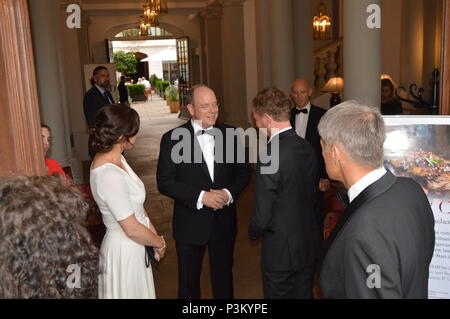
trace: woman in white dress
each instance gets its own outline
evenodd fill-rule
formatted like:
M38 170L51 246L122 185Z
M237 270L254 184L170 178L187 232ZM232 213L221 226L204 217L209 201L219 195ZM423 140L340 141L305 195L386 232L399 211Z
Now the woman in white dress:
M155 298L155 291L151 266L147 268L145 260L145 246L155 247L155 256L158 260L165 255L165 241L157 232L144 208L145 194L144 184L134 172L121 154L135 144L140 122L139 117L135 110L127 106L117 104L103 107L97 115L90 133L90 149L96 153L91 166L90 177L90 184L94 198L102 214L102 218L107 230L101 246L100 257L99 298L116 299L125 299Z

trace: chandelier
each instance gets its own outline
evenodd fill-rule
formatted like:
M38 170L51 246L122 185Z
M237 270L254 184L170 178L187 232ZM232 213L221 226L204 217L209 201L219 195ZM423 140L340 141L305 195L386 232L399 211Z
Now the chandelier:
M149 36L149 27L155 27L159 26L159 17L161 13L168 13L167 0L146 0L144 6L143 5L144 10L144 14L140 18L140 30L141 36Z
M313 20L314 36L314 40L330 40L331 38L331 18L328 16L324 14L325 10L325 6L322 2L319 7L319 15L314 16Z

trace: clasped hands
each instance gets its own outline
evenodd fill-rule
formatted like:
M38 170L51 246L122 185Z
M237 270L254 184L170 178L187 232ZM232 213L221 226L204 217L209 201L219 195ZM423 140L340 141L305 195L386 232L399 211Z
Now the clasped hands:
M205 192L203 196L202 201L203 205L204 205L215 210L219 210L226 206L230 199L228 193L224 190L215 190L211 189L209 192Z

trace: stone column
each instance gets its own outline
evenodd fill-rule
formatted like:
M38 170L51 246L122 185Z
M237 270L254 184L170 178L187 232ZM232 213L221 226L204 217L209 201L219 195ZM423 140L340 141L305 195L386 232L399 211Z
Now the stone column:
M294 0L293 3L294 38L295 66L295 78L301 77L307 79L312 87L314 78L313 62L313 30L311 14L311 1L298 1Z
M292 13L292 0L269 0L269 19L271 47L271 65L272 85L284 90L288 93L290 90L291 83L295 75L294 50L293 37L294 37Z
M222 33L223 62L224 105L222 109L225 113L226 117L225 122L236 127L249 127L247 111L246 86L246 72L244 26L244 19L243 0L225 0L223 4Z
M252 101L258 92L259 91L258 84L259 80L258 65L257 31L256 14L256 0L247 0L244 4L244 25L245 47L246 84L246 109L248 123L252 123L253 121L251 114L252 108Z
M223 10L222 5L216 1L201 11L201 16L204 20L204 37L205 35L204 51L206 58L206 75L207 77L205 82L216 94L218 100L221 105L224 105L223 76L223 61L222 56L223 52L222 45L222 22ZM224 115L223 108L219 119L223 120Z
M53 139L51 151L49 151L48 157L55 159L63 167L70 166L71 160L70 129L67 125L68 121L68 114L65 102L66 102L64 88L62 84L64 80L61 76L60 64L61 48L59 44L61 40L58 36L57 30L61 27L58 22L58 2L50 0L42 0L40 1L29 1L35 59L41 116L42 121L51 127L52 131Z
M400 85L408 88L412 83L416 83L420 88L422 85L422 79L424 56L424 11L423 0L408 0L403 2L403 16L401 56L401 74Z
M344 0L344 78L345 82L344 95L344 100L355 99L362 100L379 107L381 100L381 83L380 79L381 73L381 33L379 28L370 29L367 25L367 20L370 15L367 11L368 6L372 4L379 4L380 0Z
M82 161L91 161L88 152L88 134L82 105L85 91L83 78L84 70L81 56L82 52L80 42L80 38L82 38L83 26L79 29L69 29L66 25L66 19L67 15L66 10L67 4L60 7L60 26L61 40L62 63L61 68L64 72L62 78L64 79L65 87L66 103L68 110L69 118L69 122L67 126L72 128L71 135L72 151L72 155L74 159L71 164L73 177L76 183L90 183L83 179ZM70 0L69 3L75 1Z
M257 50L258 58L257 56L258 78L258 88L261 89L272 85L271 66L270 32L270 28L267 22L269 18L269 0L259 0L255 2L256 18L255 16L256 24L256 32Z

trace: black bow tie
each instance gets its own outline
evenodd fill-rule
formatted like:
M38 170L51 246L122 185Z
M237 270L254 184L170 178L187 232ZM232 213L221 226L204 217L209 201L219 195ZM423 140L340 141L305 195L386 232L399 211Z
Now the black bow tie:
M295 108L294 108L292 112L293 112L294 115L298 115L300 113L308 114L308 109L306 108L301 109Z
M196 136L198 136L206 134L213 136L214 136L212 128L211 130L198 130L196 134Z

